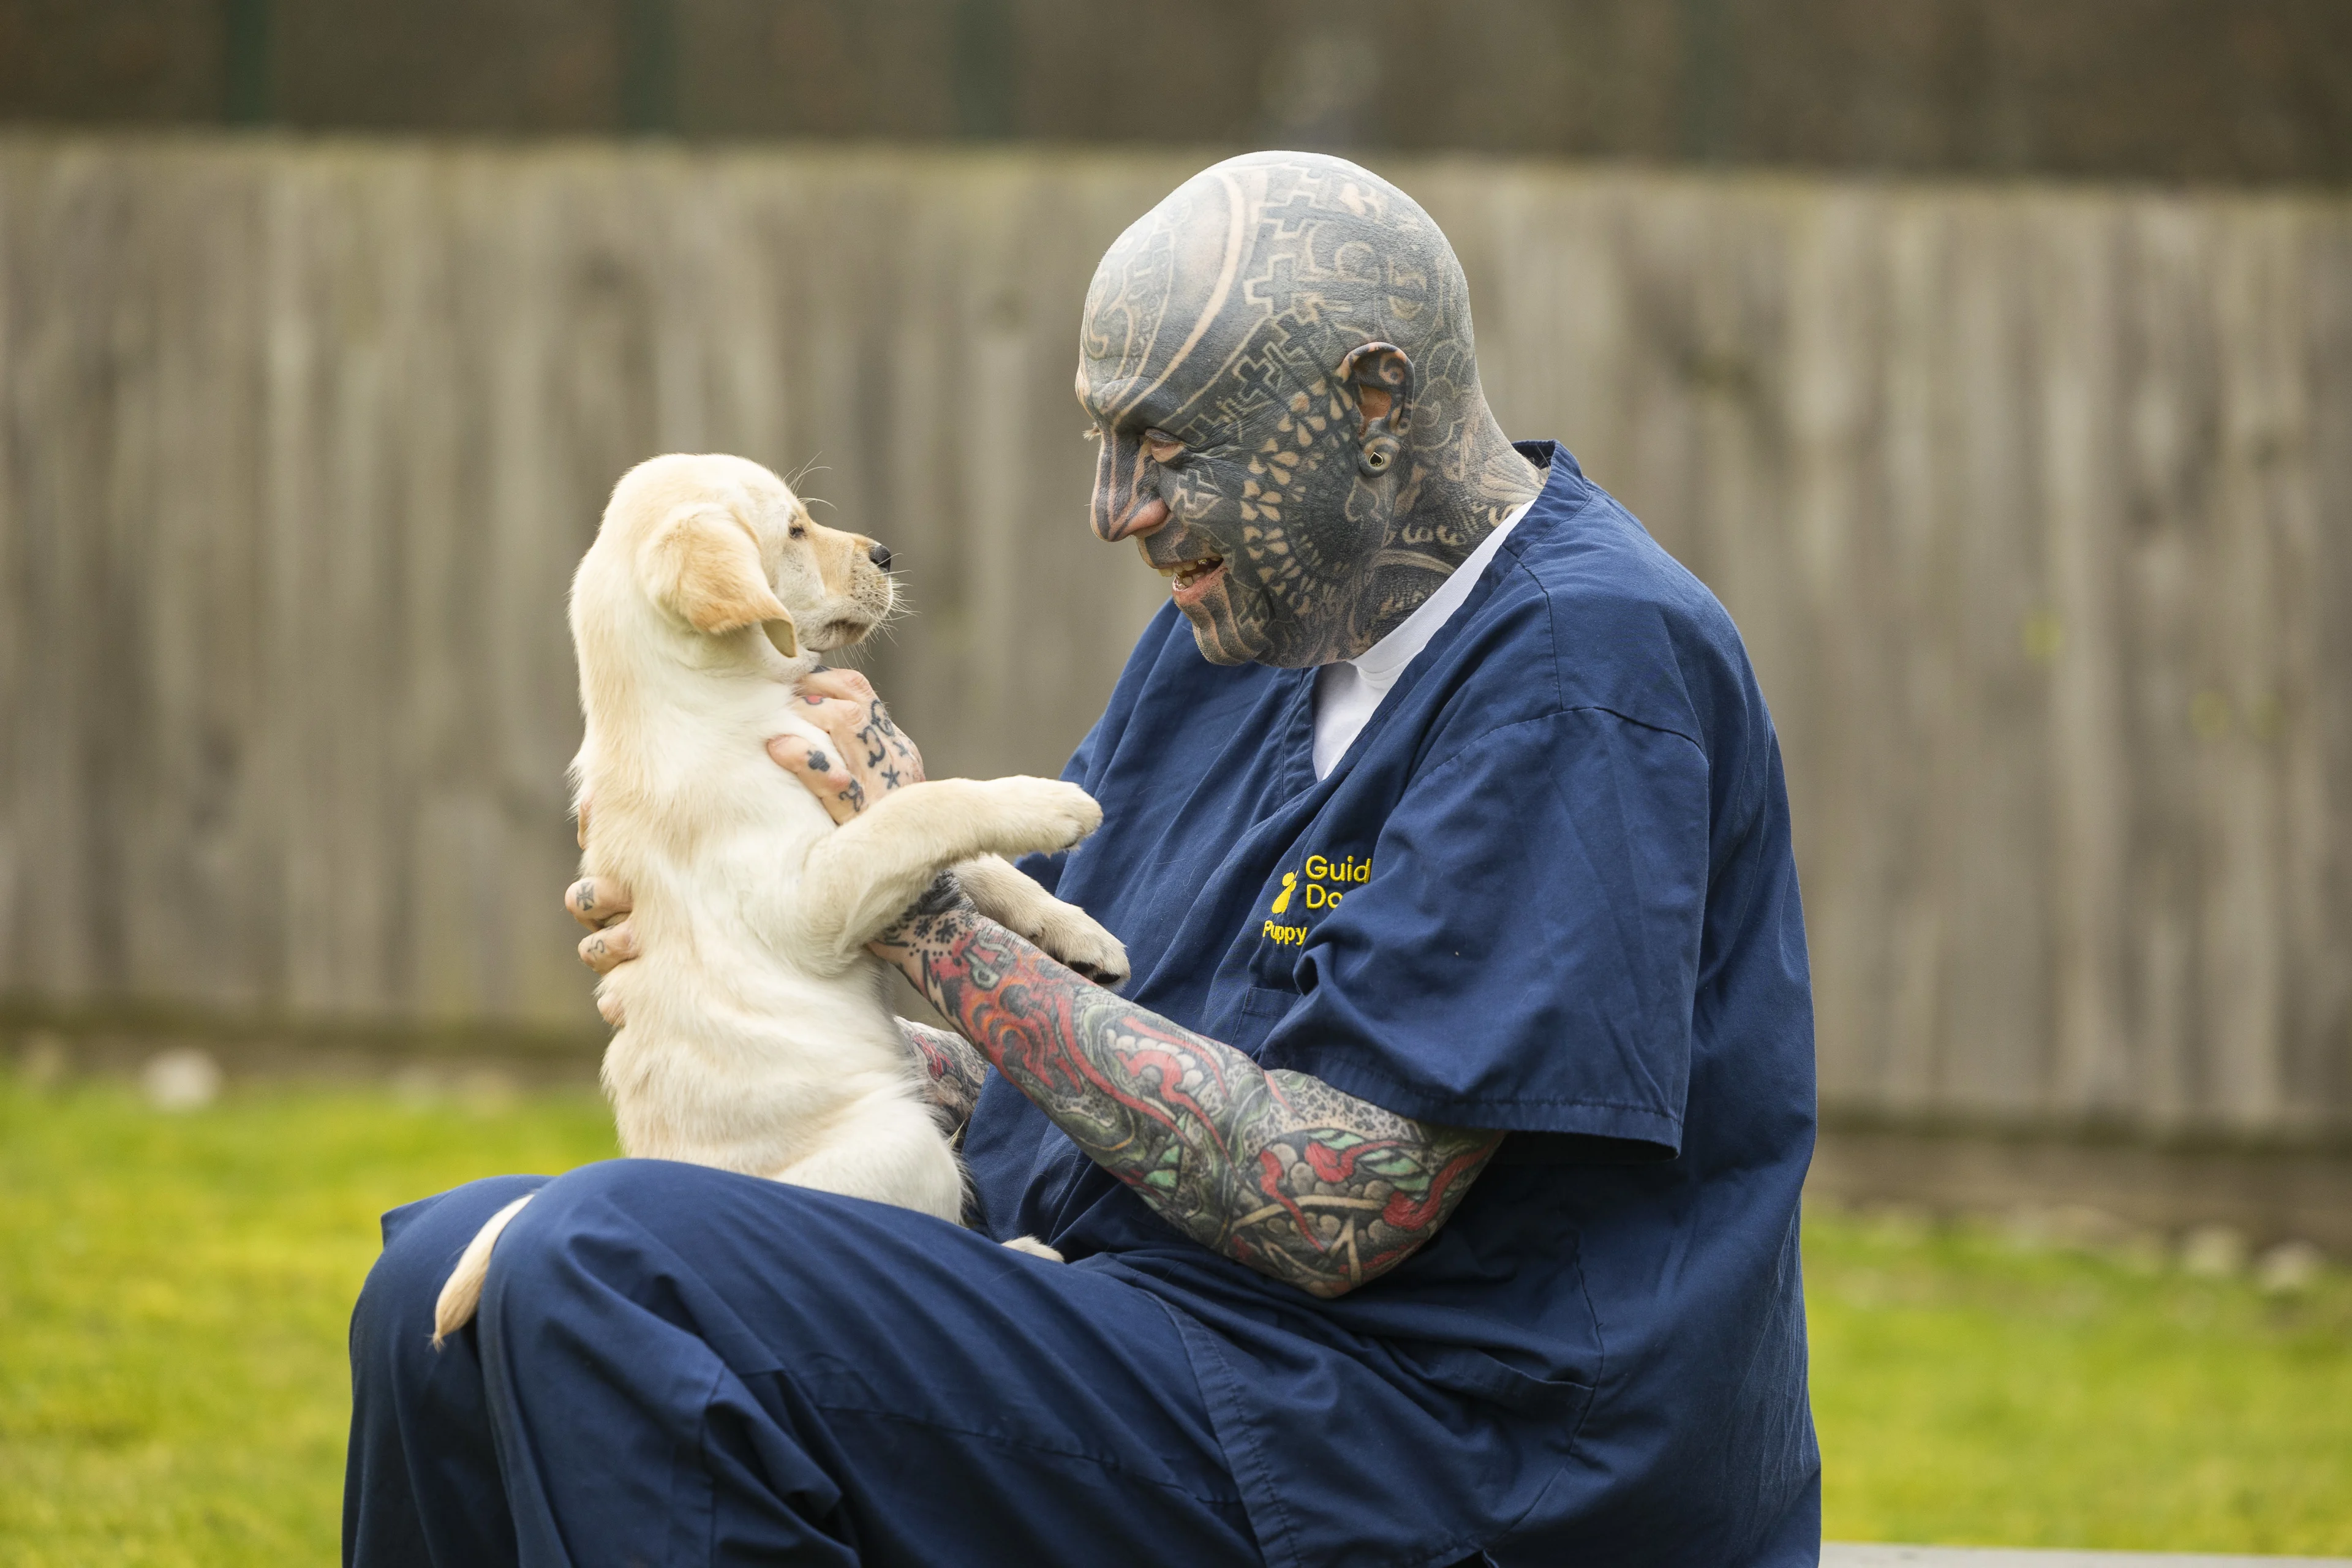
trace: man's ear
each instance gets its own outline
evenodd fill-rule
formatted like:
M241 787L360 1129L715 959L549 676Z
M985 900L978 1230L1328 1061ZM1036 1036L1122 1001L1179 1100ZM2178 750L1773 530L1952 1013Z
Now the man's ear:
M764 577L755 538L748 526L729 509L709 502L679 508L666 518L641 547L640 569L649 595L658 605L678 616L705 635L719 635L750 626L781 622L782 626L768 634L780 648L797 643L791 616Z
M1384 342L1370 342L1350 352L1339 365L1336 376L1360 411L1359 469L1365 478L1377 478L1394 471L1402 452L1413 387L1413 368L1403 350Z

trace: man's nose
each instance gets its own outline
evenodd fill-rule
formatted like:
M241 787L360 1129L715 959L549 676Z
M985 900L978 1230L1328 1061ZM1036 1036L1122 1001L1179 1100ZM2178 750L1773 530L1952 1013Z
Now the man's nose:
M1147 482L1151 467L1139 441L1123 436L1106 440L1098 456L1095 490L1090 510L1090 523L1097 537L1109 543L1156 531L1170 520L1170 510Z
M1131 505L1124 515L1107 521L1098 521L1094 530L1104 542L1112 542L1153 532L1167 523L1172 514L1165 503L1156 497L1150 497L1139 505ZM1108 510L1100 515L1108 519Z
M879 542L874 542L867 552L868 559L878 568L886 572L890 569L893 558L892 552L887 546Z

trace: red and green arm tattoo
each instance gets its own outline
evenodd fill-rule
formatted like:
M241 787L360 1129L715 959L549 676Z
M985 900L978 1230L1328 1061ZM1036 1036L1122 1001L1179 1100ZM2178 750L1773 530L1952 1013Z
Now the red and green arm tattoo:
M924 1076L925 1099L940 1112L950 1133L959 1132L969 1120L988 1070L988 1063L970 1042L952 1032L901 1018L896 1021Z
M1396 1266L1439 1230L1499 1145L1503 1133L1440 1126L1399 1116L1297 1072L1264 1069L1238 1050L1194 1033L1096 985L960 901L928 900L873 945L898 964L986 1058L1104 1168L1132 1189L1172 1226L1209 1248L1321 1298L1337 1297ZM977 1066L919 1026L906 1026L943 1105L964 1081L977 1092Z

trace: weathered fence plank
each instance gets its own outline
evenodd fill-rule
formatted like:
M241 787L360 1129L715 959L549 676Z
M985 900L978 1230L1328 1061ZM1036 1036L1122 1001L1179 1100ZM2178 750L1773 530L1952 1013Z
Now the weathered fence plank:
M916 610L868 659L940 772L1052 771L1091 718L1161 584L1082 527L1090 457L1068 389L1076 309L1095 258L1191 162L1042 153L743 153L0 139L0 987L10 1017L150 1016L590 1034L593 1024L554 897L572 860L561 770L577 734L562 595L614 477L660 449L740 450L785 470L896 551ZM1748 637L1785 740L1812 937L1825 1100L1878 1113L2298 1135L2352 1131L2352 203L2342 199L1842 184L1424 161L1389 169L1452 233L1470 271L1491 395L1515 433L1559 436L1727 600Z

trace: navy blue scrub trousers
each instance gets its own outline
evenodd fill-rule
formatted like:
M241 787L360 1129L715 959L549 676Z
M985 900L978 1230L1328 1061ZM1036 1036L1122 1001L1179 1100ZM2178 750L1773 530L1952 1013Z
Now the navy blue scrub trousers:
M694 1166L643 1160L608 1162L558 1177L486 1180L394 1211L352 1322L354 1407L344 1518L345 1562L365 1568L662 1564L1255 1564L1263 1561L1168 1306L1109 1271L1047 1263L910 1212ZM464 1246L493 1211L537 1189L500 1241L478 1319L436 1352L428 1343L435 1298Z

